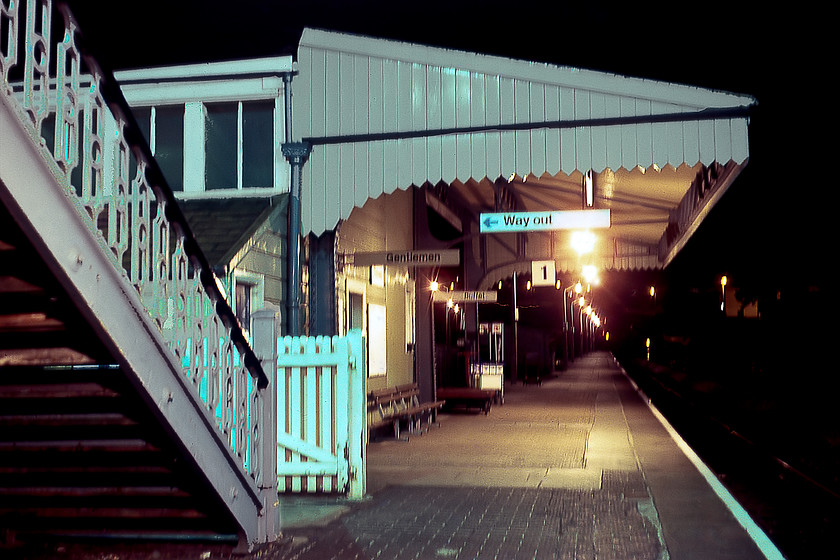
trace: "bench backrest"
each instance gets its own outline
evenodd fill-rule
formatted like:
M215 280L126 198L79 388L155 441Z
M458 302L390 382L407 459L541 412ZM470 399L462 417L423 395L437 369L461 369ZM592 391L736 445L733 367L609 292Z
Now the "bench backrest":
M411 383L382 389L373 390L368 395L368 410L375 409L381 413L386 414L390 411L398 411L419 404L419 389L415 383Z

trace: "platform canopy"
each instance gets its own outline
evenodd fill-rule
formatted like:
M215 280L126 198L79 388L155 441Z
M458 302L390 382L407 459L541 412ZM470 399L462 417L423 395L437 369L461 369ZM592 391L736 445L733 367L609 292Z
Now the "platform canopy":
M612 223L600 248L603 266L614 268L657 268L668 264L749 159L748 124L753 97L605 73L305 28L300 41L293 90L293 135L313 146L303 173L302 232L318 234L333 228L369 199L411 186L445 185L476 218L480 212L509 211L579 210L587 207L588 194L593 208L610 209ZM564 253L563 232L554 233L533 246L536 252L550 253L562 269L572 267L571 256Z

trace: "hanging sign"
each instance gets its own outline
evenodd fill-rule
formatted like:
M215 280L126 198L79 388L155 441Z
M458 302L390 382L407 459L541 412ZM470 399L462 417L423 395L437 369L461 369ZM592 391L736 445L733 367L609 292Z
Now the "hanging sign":
M442 291L434 292L434 300L438 302L451 300L455 303L462 303L466 302L473 303L496 302L498 299L498 293L494 290L489 291L452 291L446 292Z
M548 260L546 261L532 261L532 267L531 280L532 286L554 286L556 281L555 260Z
M353 253L353 265L358 266L369 266L378 265L420 267L460 266L460 251L456 249L445 249L443 250L414 250Z
M595 210L528 212L482 213L479 219L481 233L520 232L542 231L566 229L610 228L610 209L596 209Z

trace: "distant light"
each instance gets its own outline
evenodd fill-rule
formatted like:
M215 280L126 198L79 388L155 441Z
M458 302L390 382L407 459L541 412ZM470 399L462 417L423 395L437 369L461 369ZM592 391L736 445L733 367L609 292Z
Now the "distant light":
M598 269L593 265L586 265L582 267L582 275L585 281L590 284L597 283L598 279Z
M655 287L653 286L651 286L649 290L649 292L651 297L655 297Z
M439 289L439 283L436 281L432 281L430 284L430 290L433 292L437 292Z
M591 231L585 230L584 231L576 230L572 232L570 242L573 249L580 255L591 253L594 249L595 245L597 241L597 237Z

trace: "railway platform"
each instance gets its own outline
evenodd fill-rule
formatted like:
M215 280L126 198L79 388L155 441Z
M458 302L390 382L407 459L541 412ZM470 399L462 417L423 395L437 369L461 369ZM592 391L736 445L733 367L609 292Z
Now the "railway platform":
M488 415L456 410L440 415L440 426L404 441L384 440L368 444L368 496L359 502L327 497L281 497L283 539L239 558L255 560L398 559L430 559L695 560L741 560L785 558L643 395L609 354L601 351L576 360L569 368L539 385L507 385L504 405L494 405ZM232 557L230 548L206 543L167 548L153 543L141 551L137 548L116 551L123 560ZM91 549L85 558L100 558Z
M784 557L636 387L608 353L594 353L579 359L556 377L537 385L508 385L504 406L494 406L488 415L456 412L441 415L441 426L407 441L378 441L368 445L368 500L361 503L314 503L310 497L285 504L285 527L299 558L374 558L561 559L742 560Z

